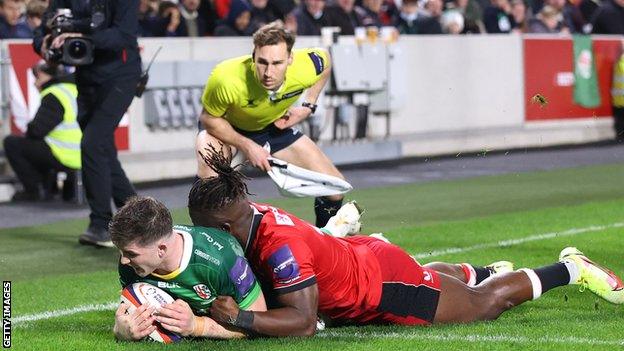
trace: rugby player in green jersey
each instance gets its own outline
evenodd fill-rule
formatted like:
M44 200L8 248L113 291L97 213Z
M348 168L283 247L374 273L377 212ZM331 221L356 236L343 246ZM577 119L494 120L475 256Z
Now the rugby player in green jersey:
M110 225L111 238L121 253L119 269L121 286L141 281L157 286L176 298L175 302L164 306L157 311L145 304L128 314L129 305L121 304L116 313L114 331L116 337L121 340L141 340L155 330L154 321L160 322L164 328L184 336L219 338L235 338L246 336L235 327L220 324L207 316L209 307L218 296L228 296L234 299L241 310L266 311L266 304L262 291L244 256L242 247L230 234L214 228L179 226L173 226L170 212L161 202L149 197L133 197L113 218Z
M205 163L199 153L211 146L220 150L225 145L224 150L228 156L240 152L253 166L268 172L271 168L267 158L271 155L297 166L310 170L344 179L344 177L330 160L312 140L293 127L313 114L317 107L317 100L330 75L331 65L329 53L325 49L317 48L293 49L295 36L279 24L273 23L261 27L253 36L253 54L222 61L211 73L201 99L203 110L199 118L205 130L199 133L196 142L199 178L205 178L217 175ZM342 194L315 198L316 227L323 227L342 205ZM298 106L293 105L302 97L302 103ZM268 144L270 151L263 147Z

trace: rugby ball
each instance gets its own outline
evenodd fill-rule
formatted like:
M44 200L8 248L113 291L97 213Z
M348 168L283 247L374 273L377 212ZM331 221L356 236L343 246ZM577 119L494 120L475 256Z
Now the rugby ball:
M128 313L132 313L138 307L146 303L158 308L163 305L174 302L174 298L166 292L159 288L147 283L139 282L129 285L123 289L121 296L121 303L125 303L129 305ZM157 328L149 336L149 338L155 341L167 344L177 342L181 340L181 336L168 330L161 326L159 322L154 322Z

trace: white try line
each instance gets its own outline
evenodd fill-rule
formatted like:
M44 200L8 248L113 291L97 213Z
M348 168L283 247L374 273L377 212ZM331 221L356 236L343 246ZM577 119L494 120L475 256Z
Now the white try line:
M417 259L441 256L450 254L454 254L489 248L506 247L530 242L562 237L572 236L585 233L602 231L608 229L624 227L624 223L620 222L606 225L593 226L582 228L574 228L559 232L553 232L528 236L523 238L504 240L495 242L479 244L466 247L455 247L425 252L417 253L411 256Z
M602 231L607 229L624 227L624 223L619 222L608 225L594 226L583 228L575 228L560 232L554 232L529 236L527 237L482 244L461 248L450 248L428 252L416 253L411 257L418 258L427 258L450 254L467 252L486 248L503 247L521 244L527 242L543 240L559 237L571 236L585 233ZM27 322L31 322L41 320L55 318L85 312L112 310L117 308L119 302L110 302L108 303L79 306L72 308L50 311L34 314L18 316L12 319L12 323L16 326L22 325Z
M108 302L110 303L97 304L93 304L75 307L66 309L50 311L34 314L20 316L16 317L11 320L14 325L17 326L24 323L54 318L71 315L79 313L97 311L114 310L118 307L118 302Z
M367 339L371 338L378 339L419 340L450 342L456 341L478 343L487 343L510 342L524 344L564 344L587 345L595 345L624 346L624 340L609 340L585 338L573 337L550 337L548 336L534 337L499 335L472 335L450 334L416 333L402 333L397 332L381 333L372 332L370 333L362 333L350 331L346 332L325 330L316 336L326 338L346 338Z

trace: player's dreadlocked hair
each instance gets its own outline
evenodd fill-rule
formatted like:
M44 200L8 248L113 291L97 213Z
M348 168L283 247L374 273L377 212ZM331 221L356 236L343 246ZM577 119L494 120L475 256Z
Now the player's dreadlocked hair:
M205 150L205 154L200 151L197 152L209 168L218 175L207 178L199 178L193 185L189 193L188 202L189 213L194 224L198 218L204 217L210 211L217 212L222 210L234 203L246 198L247 195L251 195L248 190L245 180L249 178L244 175L234 167L230 165L231 160L223 153L223 144L218 151L213 145L209 145Z

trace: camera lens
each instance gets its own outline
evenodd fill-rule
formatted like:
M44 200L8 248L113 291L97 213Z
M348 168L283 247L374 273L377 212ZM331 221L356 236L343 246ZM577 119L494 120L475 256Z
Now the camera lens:
M77 59L83 58L87 53L87 47L85 42L78 40L72 40L69 44L67 50L68 48L67 52L72 58Z

